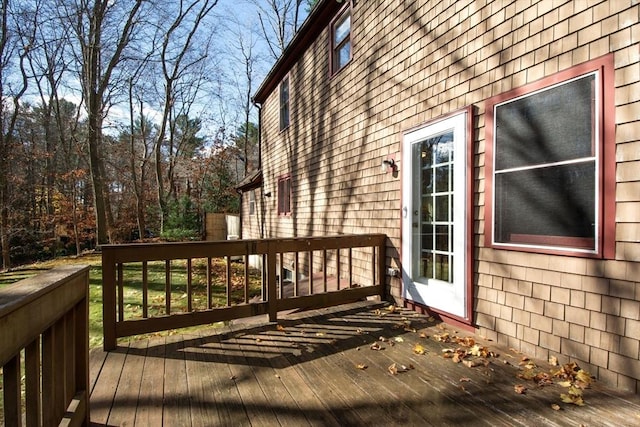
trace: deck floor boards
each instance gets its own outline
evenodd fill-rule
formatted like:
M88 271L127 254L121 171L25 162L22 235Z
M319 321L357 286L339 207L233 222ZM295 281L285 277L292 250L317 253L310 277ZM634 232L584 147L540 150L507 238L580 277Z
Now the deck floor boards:
M497 426L640 426L640 397L608 389L596 382L584 392L585 407L562 403L560 394L568 391L557 383L543 387L517 377L523 355L483 339L434 322L424 316L405 310L387 311L385 304L361 302L325 309L286 314L276 325L260 319L219 328L204 328L199 331L120 343L117 349L107 354L98 349L90 351L91 419L93 425L180 426L340 426L344 425ZM452 336L469 337L499 355L488 359L489 364L471 368L444 358L442 350L460 345L440 342L433 337L446 332ZM535 361L538 372L550 372L555 369L543 361ZM392 376L388 369L394 363L397 368L407 367L406 371ZM527 386L527 394L517 394L513 388L517 383ZM415 354L413 348L418 343L424 348L426 354ZM372 344L381 345L380 351L371 349ZM554 403L562 410L553 410Z

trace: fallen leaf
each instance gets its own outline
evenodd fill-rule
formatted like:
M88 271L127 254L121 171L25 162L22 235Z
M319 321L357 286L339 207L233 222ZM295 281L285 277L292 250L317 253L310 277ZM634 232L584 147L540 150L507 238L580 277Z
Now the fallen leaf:
M428 338L428 335L426 333L422 332L421 332L419 336L419 337L424 339Z
M320 337L325 336L325 333L321 332L317 332L316 335L316 336Z
M394 341L400 343L404 342L404 339L401 337L395 337Z
M562 408L559 405L554 403L554 404L551 405L551 408L556 411L558 411Z
M388 369L389 373L393 375L397 375L398 373L398 369L396 365L396 363L394 363L388 367Z
M364 364L358 364L357 363L356 368L360 370L364 370L368 368L368 366Z
M425 350L423 346L420 344L418 343L414 345L413 349L413 353L420 355L421 355L425 354Z
M396 311L396 306L394 305L389 305L387 308L388 311L392 313Z
M356 331L356 334L361 335L365 332L361 329L359 327Z
M285 331L285 327L279 324L277 326L277 330L280 331Z
M460 378L459 382L470 382L471 380L471 379L467 377L463 377L461 378Z
M524 385L518 384L514 386L514 391L519 394L526 394L527 389Z
M557 357L553 356L550 356L549 359L549 363L553 366L558 366L558 361Z
M484 365L486 366L482 361L475 359L477 360L463 360L462 363L469 368L471 368Z
M383 349L383 347L379 344L376 342L371 344L370 349L373 350L378 351Z

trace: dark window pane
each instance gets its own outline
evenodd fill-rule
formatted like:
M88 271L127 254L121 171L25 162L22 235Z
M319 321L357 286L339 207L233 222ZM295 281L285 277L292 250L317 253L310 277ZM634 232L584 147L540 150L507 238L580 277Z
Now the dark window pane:
M429 253L423 253L422 256L421 263L422 271L420 272L420 276L427 278L432 278L434 277L433 272L433 254Z
M445 195L446 196L440 196L436 197L436 221L449 221L449 197Z
M440 166L436 168L436 192L448 192L450 189L449 181L450 177L450 167L447 163L447 165Z
M595 239L595 180L596 172L595 161L505 173L496 175L495 188L495 241L505 243L515 241L526 243L527 236L556 236ZM539 239L535 239L535 243L540 243Z
M594 127L593 118L595 111L594 89L595 75L589 75L573 81L497 106L495 114L495 163L496 171L513 168L557 162L594 156L593 148L594 142Z
M447 255L436 254L435 267L435 279L445 281L449 281L449 256Z
M435 227L436 229L436 250L441 251L449 251L449 232L448 234L449 227L445 225L443 226L439 225Z
M430 224L424 224L422 227L422 249L425 250L432 250L433 248L433 226Z
M424 222L429 222L429 223L433 221L433 208L432 204L434 199L430 196L426 196L428 197L423 197L422 210L422 214L421 221Z

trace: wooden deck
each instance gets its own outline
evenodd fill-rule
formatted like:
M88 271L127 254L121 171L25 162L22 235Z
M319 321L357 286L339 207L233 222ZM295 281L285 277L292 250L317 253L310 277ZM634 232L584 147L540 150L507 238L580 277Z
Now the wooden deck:
M90 354L91 418L93 425L125 426L164 426L308 425L327 426L362 425L543 426L640 426L640 399L635 395L626 395L606 389L596 382L584 392L585 406L563 403L559 395L568 391L558 383L539 387L533 381L516 377L524 372L523 355L472 335L474 342L496 354L487 358L469 357L484 363L470 367L443 357L443 349L469 348L454 339L471 336L408 311L387 309L386 305L365 302L288 315L276 324L244 323L218 329L204 329L196 334L179 334L122 344L109 354L95 348ZM547 373L560 369L537 361L535 371ZM527 388L526 394L518 394L514 387L519 384ZM424 349L424 354L416 354L416 343ZM441 342L445 334L454 342ZM400 372L392 376L392 365Z

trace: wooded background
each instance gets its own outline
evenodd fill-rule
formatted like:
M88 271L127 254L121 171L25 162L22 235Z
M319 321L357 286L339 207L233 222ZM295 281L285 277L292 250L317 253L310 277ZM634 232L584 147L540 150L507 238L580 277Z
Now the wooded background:
M182 0L178 1L142 0L1 0L0 83L0 244L2 251L0 270L15 264L93 249L96 245L156 237L175 240L201 239L204 212L239 212L239 196L234 187L257 163L257 114L250 97L272 63L278 58L315 2L299 0L247 0L241 5L226 0Z

